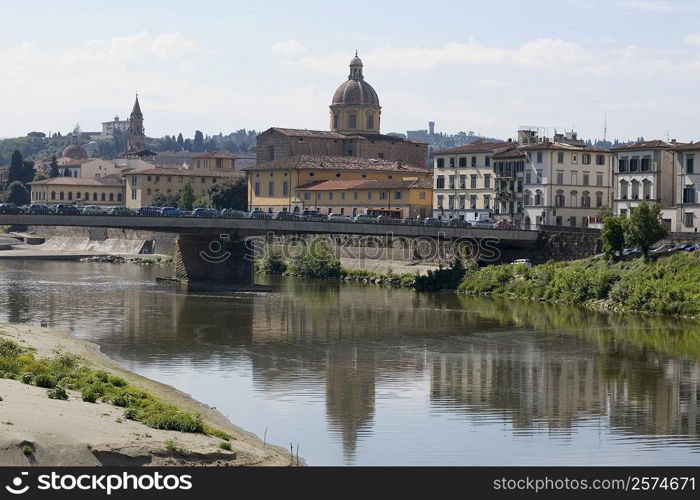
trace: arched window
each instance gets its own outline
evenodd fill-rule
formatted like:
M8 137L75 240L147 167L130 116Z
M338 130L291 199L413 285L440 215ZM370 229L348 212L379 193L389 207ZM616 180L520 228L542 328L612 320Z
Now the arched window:
M596 207L600 208L601 207L603 206L603 193L601 192L596 192Z
M334 129L338 129L339 127L339 115L336 113L334 113L333 118L333 127Z
M87 201L89 201L89 194L90 193L86 192L85 193L84 199Z
M564 207L565 205L565 196L563 191L559 189L556 193L555 198L555 206L558 207Z
M652 184L650 180L646 179L645 178L642 182L642 191L643 197L646 201L647 200L651 198L651 186Z
M114 193L110 193L109 196L109 201L114 201Z
M581 196L581 206L584 208L590 208L591 204L591 200L590 193L586 191L584 191Z
M68 192L68 200L72 200L73 198L73 194L72 192Z
M525 207L526 206L530 206L531 204L531 194L529 190L525 190L523 198Z
M539 190L538 189L535 193L534 200L534 204L535 206L539 206L542 205L543 200L542 199L542 192Z
M93 194L93 201L97 201L97 196L98 196L96 192L94 193Z
M51 194L51 200L55 200L56 198L56 192L52 191Z
M632 199L639 199L639 183L637 180L633 180L632 182L631 180L631 191Z
M620 183L620 198L623 199L628 199L629 194L628 191L629 183L625 180L621 180Z
M60 200L64 200L64 192L61 191L59 194L59 198Z
M347 117L348 129L356 129L357 127L357 115L354 113L348 113Z
M106 201L106 193L102 192L104 193L101 193L101 201Z
M372 113L371 113L367 115L367 124L366 128L371 130L372 129L374 128L374 117Z

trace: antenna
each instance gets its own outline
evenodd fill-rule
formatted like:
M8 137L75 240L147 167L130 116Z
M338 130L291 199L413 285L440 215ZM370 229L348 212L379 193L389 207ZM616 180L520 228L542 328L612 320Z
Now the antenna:
M607 142L607 111L605 111L604 114L604 125L603 142Z

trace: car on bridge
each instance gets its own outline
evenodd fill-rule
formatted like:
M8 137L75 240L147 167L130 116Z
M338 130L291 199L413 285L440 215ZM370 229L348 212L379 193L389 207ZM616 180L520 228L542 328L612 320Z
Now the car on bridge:
M429 217L431 218L427 218L423 219L423 225L428 226L442 226L442 222L440 218Z
M297 214L294 214L286 210L283 210L276 212L273 217L274 219L279 220L296 220L298 219Z
M267 220L272 219L272 214L265 212L261 210L254 210L249 213L249 217L252 219L256 219Z
M136 212L137 215L142 216L156 216L160 215L159 208L150 206L145 206L147 207L140 207Z
M360 214L356 216L355 216L353 220L357 223L377 223L377 219L369 215L364 214Z
M195 208L192 212L192 217L200 217L213 218L219 216L218 212L212 209L205 208L199 207L200 208Z
M134 211L124 206L114 206L109 209L108 212L110 215L121 216L131 216L136 215Z
M107 213L105 209L101 207L94 205L88 205L83 207L82 208L82 214L85 215L106 215Z
M463 219L459 218L454 218L450 220L449 225L453 227L471 227L471 223Z
M226 208L221 211L221 215L222 217L231 218L247 218L249 217L247 212L240 210L230 208Z
M160 215L164 216L175 217L181 217L182 215L182 211L177 208L173 207L162 207L160 210Z
M11 214L21 213L21 209L17 206L15 204L9 203L1 203L0 206L0 213Z
M59 204L51 208L53 212L59 215L77 215L81 214L80 209L74 205L70 204Z
M500 220L493 224L494 229L516 229L516 228L515 224L513 224L507 221L503 220Z
M348 216L343 214L339 214L331 213L328 216L328 220L332 222L352 222L352 219Z
M32 214L50 214L51 212L50 208L46 205L40 204L30 204L27 209L26 212Z

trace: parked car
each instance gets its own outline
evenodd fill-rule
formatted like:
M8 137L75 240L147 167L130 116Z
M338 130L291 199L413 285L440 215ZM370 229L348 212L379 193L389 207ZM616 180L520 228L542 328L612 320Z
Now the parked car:
M669 244L665 244L650 250L651 253L663 253L668 252L675 248L675 245Z
M431 218L426 218L423 220L423 224L427 226L440 226L442 225L442 221L438 218L430 217Z
M373 217L365 214L362 214L355 216L353 220L357 223L375 223L378 221Z
M327 221L327 216L325 216L319 212L315 210L303 210L301 213L301 217L303 220L314 221Z
M82 213L80 209L74 205L66 204L59 204L52 208L55 213L61 215L78 215Z
M332 213L328 215L328 220L332 222L351 222L352 220L349 216L342 214L338 214Z
M121 216L128 216L135 215L134 211L124 206L114 206L109 209L108 212L110 215Z
M684 250L690 252L694 251L700 248L700 244L687 244Z
M507 221L503 220L500 220L493 224L494 229L516 229L515 225Z
M455 227L470 227L471 223L463 219L457 218L450 220L450 226Z
M51 213L49 207L45 205L41 204L30 204L27 210L27 213L34 214L47 214Z
M279 220L294 220L296 215L286 210L282 210L275 213L272 218Z
M107 213L104 208L98 206L92 205L88 205L82 208L82 214L85 215L106 215Z
M482 221L478 221L473 224L473 227L477 228L488 229L492 229L494 228L494 224L490 222Z
M193 209L192 213L192 217L196 217L213 218L218 216L220 214L215 210L207 208L199 207Z
M165 216L174 217L178 217L182 216L182 212L178 208L172 207L164 207L160 209L160 215Z
M160 209L157 207L147 206L145 207L141 207L137 209L136 214L140 216L156 216L160 215Z
M516 259L510 264L513 265L523 265L527 267L532 267L532 263L531 259Z
M622 250L622 256L626 256L636 254L641 254L641 250L637 248L627 248Z
M248 213L244 211L234 209L230 208L226 208L221 211L221 215L222 217L233 218L248 218Z
M249 213L249 218L254 219L268 220L272 218L272 214L261 210L254 210Z
M20 208L15 205L16 204L8 203L1 203L0 206L0 213L12 214L19 213L21 212Z

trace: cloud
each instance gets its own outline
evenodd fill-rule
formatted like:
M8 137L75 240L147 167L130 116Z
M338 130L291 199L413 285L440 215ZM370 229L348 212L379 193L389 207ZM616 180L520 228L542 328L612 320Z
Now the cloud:
M272 46L271 51L272 55L279 58L290 58L299 57L306 53L308 50L303 44L295 40L288 40L290 41L279 42Z
M691 44L694 45L699 45L700 47L700 34L688 34L684 39L685 43Z
M691 10L691 6L687 4L672 3L672 2L660 0L628 0L619 3L618 5L627 9L632 10L643 11L657 13L676 13Z

